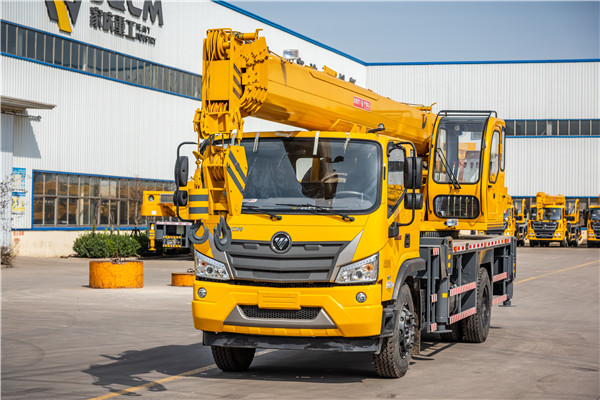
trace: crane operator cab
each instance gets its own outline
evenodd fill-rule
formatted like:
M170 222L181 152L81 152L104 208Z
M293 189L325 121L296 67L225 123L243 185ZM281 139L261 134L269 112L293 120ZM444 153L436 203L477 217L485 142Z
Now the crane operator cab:
M504 186L504 139L505 135L504 122L495 117L495 112L481 111L442 111L438 115L433 135L429 157L429 179L427 183L428 198L428 219L432 230L449 230L458 233L459 229L484 231L488 233L502 233L504 225L503 215L505 199Z

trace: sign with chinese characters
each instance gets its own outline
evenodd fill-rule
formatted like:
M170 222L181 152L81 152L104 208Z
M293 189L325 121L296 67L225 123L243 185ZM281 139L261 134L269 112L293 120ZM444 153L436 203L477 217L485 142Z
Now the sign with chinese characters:
M159 26L163 27L163 19L162 2L158 0L144 0L141 7L137 7L133 1L126 1L107 0L108 9L102 9L103 0L92 0L89 23L91 28L126 39L132 40L152 45L156 45L156 38L151 35L151 27L147 25L148 21L153 24L157 21ZM71 33L77 21L82 2L78 0L46 0L45 3L50 20L57 22L60 31Z
M369 101L355 96L353 100L353 104L355 108L356 107L367 111L371 111L371 102Z
M12 214L25 214L26 186L26 168L12 168Z

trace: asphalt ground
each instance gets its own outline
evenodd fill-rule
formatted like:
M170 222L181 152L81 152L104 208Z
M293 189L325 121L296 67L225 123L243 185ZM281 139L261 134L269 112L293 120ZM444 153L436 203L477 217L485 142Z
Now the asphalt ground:
M2 334L1 389L2 399L116 399L134 396L152 399L381 399L404 398L429 399L449 398L504 399L598 399L600 395L600 324L599 319L600 249L550 247L546 248L518 248L517 277L513 307L493 307L492 326L487 341L481 344L441 342L434 336L424 339L421 355L415 356L406 376L397 380L377 378L369 354L260 350L249 370L243 373L225 373L215 367L209 348L201 346L201 333L193 328L191 313L191 288L170 287L170 272L185 272L192 264L191 258L153 259L144 261L145 279L143 289L92 289L88 287L88 260L17 257L15 268L1 270L2 303L1 326Z

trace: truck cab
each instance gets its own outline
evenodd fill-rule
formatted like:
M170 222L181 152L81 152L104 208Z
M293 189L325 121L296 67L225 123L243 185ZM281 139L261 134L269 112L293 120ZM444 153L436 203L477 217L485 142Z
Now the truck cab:
M586 223L587 233L587 247L600 247L600 194L598 200L598 204L590 206L587 212L587 219Z
M537 212L536 219L530 222L527 236L531 247L540 246L548 247L552 243L557 243L562 247L571 246L576 247L581 239L581 228L578 224L579 220L577 206L578 208L578 200L572 201L567 201L563 195L554 196L550 196L540 191L536 197Z

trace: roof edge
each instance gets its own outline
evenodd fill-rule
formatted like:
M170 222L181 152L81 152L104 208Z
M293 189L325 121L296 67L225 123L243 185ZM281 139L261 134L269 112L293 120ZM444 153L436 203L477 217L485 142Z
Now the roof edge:
M211 0L215 3L256 20L287 33L306 41L310 43L360 64L364 66L368 65L366 62L336 49L308 37L262 17L222 0Z

